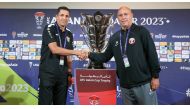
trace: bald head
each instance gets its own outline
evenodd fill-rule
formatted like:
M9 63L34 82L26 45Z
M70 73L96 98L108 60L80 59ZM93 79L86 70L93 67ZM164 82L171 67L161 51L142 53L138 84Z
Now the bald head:
M117 16L118 20L122 28L123 29L127 29L131 27L132 23L133 14L130 8L126 6L122 6L118 9Z
M123 9L126 10L127 10L132 13L131 9L129 7L125 6L121 6L118 10L118 12Z

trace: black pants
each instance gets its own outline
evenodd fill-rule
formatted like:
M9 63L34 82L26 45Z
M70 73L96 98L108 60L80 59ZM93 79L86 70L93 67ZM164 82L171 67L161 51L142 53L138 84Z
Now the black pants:
M50 104L59 105L65 105L66 103L67 98L68 82L68 74L63 72L61 73L56 73L56 75L49 75L45 76L45 72L42 77L42 75L40 75L39 96L39 100L38 104L41 105L52 105ZM48 74L47 72L46 74Z

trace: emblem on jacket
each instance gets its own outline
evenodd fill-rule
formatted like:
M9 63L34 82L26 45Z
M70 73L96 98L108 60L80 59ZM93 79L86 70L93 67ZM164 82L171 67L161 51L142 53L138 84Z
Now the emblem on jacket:
M135 42L135 38L130 38L129 40L129 44L134 44Z
M70 38L67 36L66 38L67 42L70 42Z
M116 41L115 44L116 47L118 45L118 41Z

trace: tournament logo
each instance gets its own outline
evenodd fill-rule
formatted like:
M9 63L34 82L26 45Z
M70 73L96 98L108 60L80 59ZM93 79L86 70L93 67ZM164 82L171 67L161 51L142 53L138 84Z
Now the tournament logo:
M45 15L45 13L43 12L37 12L34 14L36 21L37 29L42 29L43 20Z
M99 103L100 98L98 96L94 95L91 95L93 96L89 97L89 103L92 105L98 105Z

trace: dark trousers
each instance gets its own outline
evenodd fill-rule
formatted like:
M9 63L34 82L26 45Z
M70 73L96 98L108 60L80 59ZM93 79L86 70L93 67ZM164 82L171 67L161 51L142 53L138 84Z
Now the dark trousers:
M147 84L136 87L134 87L130 89L123 88L121 87L122 98L123 100L123 104L128 105L156 105L158 104L156 91L151 91L150 88L150 83L147 83Z
M52 105L50 104L57 105L65 105L66 103L67 98L68 82L68 75L69 74L61 72L63 73L58 73L56 74L57 75L45 76L46 75L40 76L39 93L39 100L38 104L41 105Z

